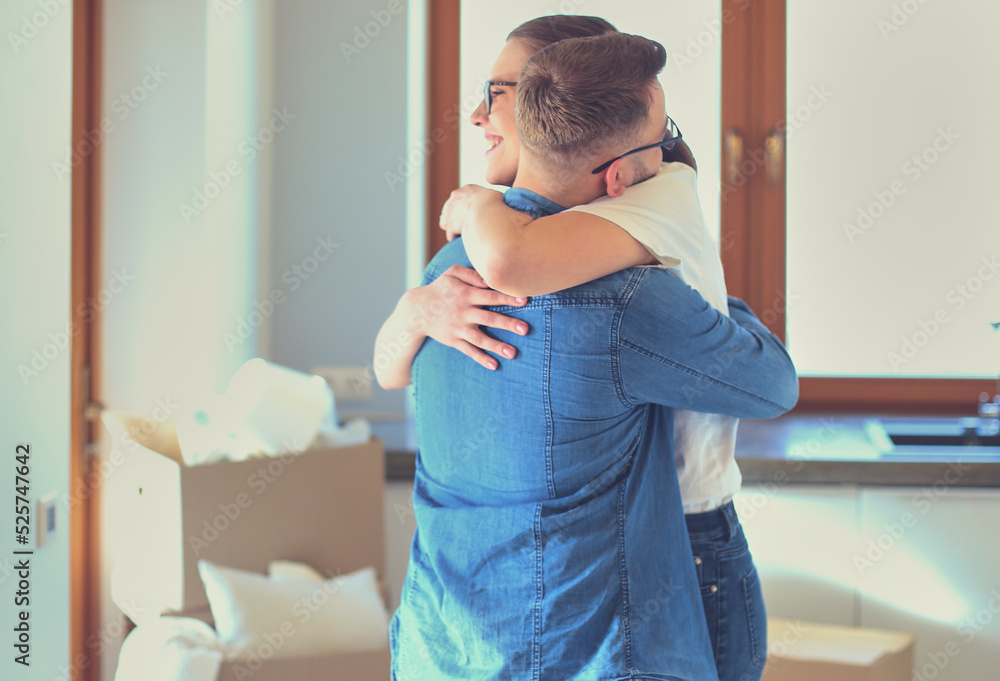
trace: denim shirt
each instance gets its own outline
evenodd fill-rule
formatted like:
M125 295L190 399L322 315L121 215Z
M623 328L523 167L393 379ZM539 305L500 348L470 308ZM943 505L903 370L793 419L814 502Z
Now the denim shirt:
M729 319L710 306L693 290L663 268L631 268L574 288L532 299L522 308L492 308L526 321L531 329L525 337L490 329L493 334L518 348L519 355L491 373L456 350L428 338L413 362L418 448L413 500L417 524L401 601L390 628L394 679L541 681L640 679L710 681L717 679L680 498L672 449L672 408L726 413L739 418L771 418L794 406L798 391L794 368L782 344L761 325L742 302L731 298ZM504 195L508 205L539 218L562 208L531 192L515 188ZM454 264L470 266L460 238L439 251L424 273L427 284Z

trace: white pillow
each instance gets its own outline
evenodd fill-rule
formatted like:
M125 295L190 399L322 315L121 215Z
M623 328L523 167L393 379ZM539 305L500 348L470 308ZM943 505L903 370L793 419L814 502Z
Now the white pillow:
M317 582L322 582L327 579L319 572L307 564L301 562L284 560L276 560L270 562L268 566L268 574L271 579L305 579ZM352 578L352 576L360 574L362 571L341 576L344 579Z
M201 559L198 564L220 641L227 647L227 659L246 657L253 653L263 658L309 656L382 649L388 646L388 615L379 594L374 569L370 567L320 582L304 578L273 579L248 571L220 566Z

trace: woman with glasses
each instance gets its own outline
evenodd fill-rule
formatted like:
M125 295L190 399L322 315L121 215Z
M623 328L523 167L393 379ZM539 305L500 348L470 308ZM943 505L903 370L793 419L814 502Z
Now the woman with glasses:
M516 348L484 332L484 326L524 335L528 330L523 321L488 310L482 306L520 306L530 297L572 287L636 265L669 267L722 313L729 313L718 246L707 232L697 194L695 162L675 123L668 117L662 140L619 156L635 160L639 152L658 147L663 150L663 164L650 176L622 191L538 220L506 206L502 193L472 185L455 190L443 210L440 223L451 239L460 234L474 270L455 265L431 284L408 291L379 333L374 362L377 378L386 389L409 385L411 363L426 336L457 349L491 370L500 366L491 354L514 359ZM674 418L674 449L688 529L720 681L759 679L764 662L766 618L756 571L731 500L742 481L733 455L737 420L727 416L677 411ZM555 16L530 20L510 33L485 85L483 101L470 118L483 131L488 147L486 181L511 186L517 173L520 146L514 116L518 75L532 55L559 40L597 35L616 29L597 17ZM615 158L592 170L602 174Z

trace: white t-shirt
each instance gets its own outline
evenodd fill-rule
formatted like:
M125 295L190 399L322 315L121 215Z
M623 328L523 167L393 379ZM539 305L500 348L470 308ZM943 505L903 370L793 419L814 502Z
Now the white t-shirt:
M669 268L704 297L709 304L728 316L727 293L718 245L707 230L697 192L695 170L682 163L662 163L656 175L629 188L619 197L606 197L568 209L595 215L618 225L646 247L659 261L658 267ZM674 452L685 513L699 513L717 508L731 499L740 488L742 479L735 457L735 441L738 419L726 415L674 410Z

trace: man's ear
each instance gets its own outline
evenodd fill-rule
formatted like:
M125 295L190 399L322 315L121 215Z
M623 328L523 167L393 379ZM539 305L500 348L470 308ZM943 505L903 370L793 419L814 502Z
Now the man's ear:
M616 159L604 172L603 178L605 182L608 196L615 197L622 195L628 185L627 178L624 177L623 170L624 159Z

